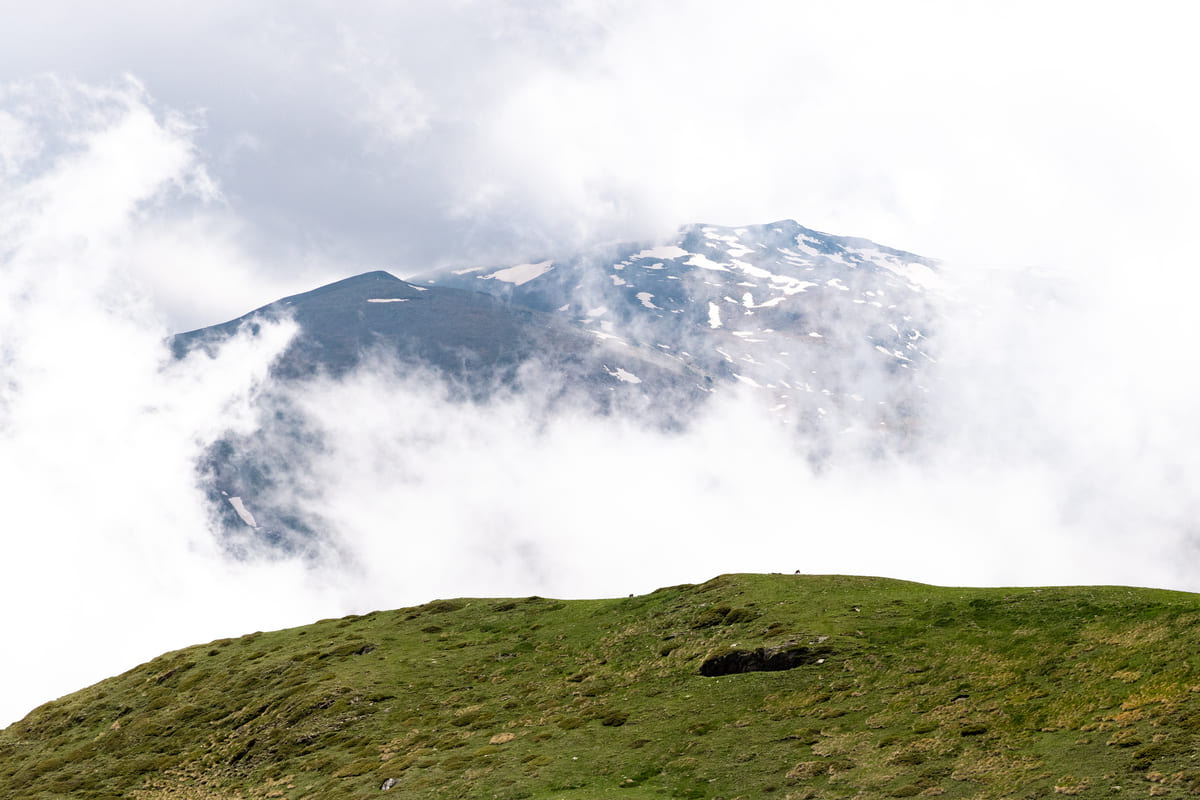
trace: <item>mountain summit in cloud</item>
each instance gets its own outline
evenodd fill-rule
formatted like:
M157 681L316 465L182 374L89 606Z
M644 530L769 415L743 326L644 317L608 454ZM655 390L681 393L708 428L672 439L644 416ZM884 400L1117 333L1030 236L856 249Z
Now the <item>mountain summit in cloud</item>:
M323 491L307 477L311 463L332 445L304 404L314 387L342 383L363 376L418 384L453 403L485 403L518 397L528 415L576 414L624 417L661 430L683 429L714 398L742 394L802 440L815 463L842 441L877 452L903 447L919 423L937 304L945 299L935 261L861 239L835 236L783 221L749 227L687 226L667 241L611 245L555 260L441 271L409 282L376 270L271 303L232 321L174 337L177 358L199 348L212 352L240 332L252 334L271 320L291 319L299 331L275 362L257 398L259 421L254 431L230 432L210 447L203 463L204 484L229 549L238 554L327 554L331 524L312 501ZM380 412L391 416L412 413L397 404Z
M869 425L900 425L914 413L915 394L925 391L918 375L933 359L929 340L935 323L932 305L944 300L943 283L933 260L857 238L829 235L787 221L733 228L699 224L686 226L667 242L620 244L562 258L512 266L451 270L424 278L429 285L469 288L493 294L519 306L554 313L600 339L610 339L632 347L650 347L681 364L728 383L735 382L759 389L777 410L789 409L812 425L831 413Z

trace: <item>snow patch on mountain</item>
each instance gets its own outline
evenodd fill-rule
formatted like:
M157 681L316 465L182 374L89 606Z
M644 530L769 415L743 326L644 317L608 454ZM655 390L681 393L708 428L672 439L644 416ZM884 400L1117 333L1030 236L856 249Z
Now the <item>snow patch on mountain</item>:
M257 522L254 516L246 506L240 496L228 497L228 501L241 520L248 526L252 528L258 528Z
M689 252L675 245L667 245L644 249L632 256L633 260L650 259L664 259L671 260L683 257L689 255ZM658 268L663 265L659 264L651 268Z
M539 277L549 271L553 265L553 261L548 260L542 262L518 265L498 270L482 277L486 279L492 279L520 286Z
M729 270L727 266L713 261L703 254L693 254L689 260L685 263L690 266L695 266L707 270L721 272L728 272Z
M611 376L624 383L637 384L642 383L642 379L630 372L620 367L613 369L605 366L605 371Z
M643 306L648 309L655 310L662 310L652 302L654 295L648 292L638 292L636 296Z

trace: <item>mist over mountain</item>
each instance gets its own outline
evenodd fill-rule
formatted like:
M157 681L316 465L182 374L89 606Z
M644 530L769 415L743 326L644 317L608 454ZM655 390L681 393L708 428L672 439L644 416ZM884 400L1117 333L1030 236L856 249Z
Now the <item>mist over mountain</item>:
M859 239L830 235L784 221L737 228L690 224L666 241L611 245L561 259L505 266L446 270L407 282L378 270L276 301L229 322L175 336L171 347L177 359L199 350L213 357L222 344L273 321L288 320L299 326L296 335L270 366L270 377L257 394L258 422L251 433L228 432L208 448L201 467L206 492L226 547L243 558L264 545L266 554L319 556L337 543L336 525L307 502L321 493L309 478L312 465L333 443L297 400L313 382L340 382L355 372L421 384L455 404L486 404L501 398L529 404L535 418L572 413L633 419L641 426L666 432L687 429L714 397L744 396L818 467L839 446L869 457L908 450L919 433L940 304L950 302L933 260Z
M933 260L861 239L829 235L786 221L734 228L698 224L687 226L666 242L614 245L563 259L506 267L447 271L426 279L429 284L485 290L519 305L560 314L594 335L632 345L651 346L680 363L697 367L727 383L732 379L759 390L777 412L786 409L811 429L827 414L870 427L903 427L917 415L918 394L929 390L918 375L932 361L930 339L937 324L937 305L947 299Z

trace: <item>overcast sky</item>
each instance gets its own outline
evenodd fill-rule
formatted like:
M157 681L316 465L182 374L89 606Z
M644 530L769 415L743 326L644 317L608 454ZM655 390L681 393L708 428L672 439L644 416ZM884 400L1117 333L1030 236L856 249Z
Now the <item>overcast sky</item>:
M1025 265L1129 258L1179 240L1196 207L1196 110L1187 95L1196 60L1179 3L1140 3L1136 14L1116 4L924 2L919 3L641 2L586 0L556 3L456 0L446 2L120 2L101 7L51 0L12 8L0 37L0 75L9 85L49 74L95 87L115 87L131 76L143 86L141 101L160 118L180 113L195 127L189 138L221 195L207 210L234 240L244 262L204 290L179 291L186 265L160 265L150 280L173 326L205 325L322 278L382 265L404 275L441 265L531 258L591 242L659 235L689 221L741 224L793 218L812 228L868 238L933 257L975 263Z
M0 480L5 506L0 598L17 653L6 659L0 725L47 699L176 647L221 636L453 594L641 591L730 569L815 568L949 582L1123 582L1200 589L1200 568L1190 568L1200 466L1194 338L1200 125L1193 83L1200 70L1186 3L760 2L360 2L38 2L0 1ZM962 438L930 468L863 466L811 483L759 423L727 409L674 441L573 419L530 438L517 408L459 409L430 458L425 489L386 500L386 475L345 472L353 453L324 465L362 567L354 576L288 563L233 565L213 547L190 468L201 446L223 428L251 425L246 398L287 331L230 349L219 364L161 367L164 335L225 320L284 295L372 268L409 276L442 266L525 262L601 241L662 238L689 221L736 225L785 219L937 258L989 313L953 328L946 428ZM802 530L833 529L854 547L772 537L731 561L720 534L745 522L778 530L774 502L801 481L811 502ZM632 497L604 523L629 550L614 549L596 515L585 515L576 549L561 544L561 522L596 498L559 485L552 504L512 480L513 466L552 485L566 463L607 497ZM511 516L514 541L455 567L475 519L439 513L469 477L486 509ZM711 522L688 557L653 575L670 556L638 534L637 520L660 531L671 503ZM396 538L373 534L405 502L430 516L419 563L444 565L399 577L390 564L416 558ZM1029 268L1055 273L1069 301L1027 296L1020 276ZM363 378L313 413L380 402ZM375 437L379 458L396 458L413 431L397 427ZM434 420L451 413L407 387L386 387ZM587 564L605 564L625 582L588 575ZM674 476L655 498L643 490L664 473ZM469 449L488 430L486 459Z

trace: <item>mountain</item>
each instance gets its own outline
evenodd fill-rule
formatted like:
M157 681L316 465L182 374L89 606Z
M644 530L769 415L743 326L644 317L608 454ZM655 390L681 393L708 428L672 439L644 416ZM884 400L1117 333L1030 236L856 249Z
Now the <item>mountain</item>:
M934 361L929 341L935 335L938 307L948 301L935 261L866 240L818 232L789 221L734 228L698 224L684 227L668 241L614 245L567 258L513 266L450 270L416 279L425 285L474 289L490 293L519 306L556 314L595 335L655 349L706 374L760 390L764 402L778 411L788 409L807 426L817 426L824 415L871 427L904 427L918 412L923 368Z
M586 413L627 415L642 425L681 429L714 396L743 392L805 439L811 459L819 463L838 441L853 441L869 453L902 450L920 428L940 307L949 301L934 261L862 239L836 236L784 221L747 227L687 226L665 241L612 245L565 258L485 268L452 269L404 282L385 272L366 273L269 304L230 322L178 335L171 344L178 358L198 348L211 350L240 330L254 331L265 320L290 316L300 332L272 367L272 380L259 397L260 423L252 434L229 432L210 448L201 466L205 488L230 552L247 553L261 545L284 554L310 553L328 522L296 509L291 487L323 443L293 399L307 380L343 378L364 365L376 372L421 377L461 402L484 402L497 395L530 395L548 410L584 408Z
M0 733L0 785L6 798L344 798L367 797L561 798L910 797L1190 796L1200 792L1200 695L1197 691L1200 596L1122 587L960 589L870 578L800 575L726 575L699 585L674 586L636 597L598 600L460 598L204 644L164 655L122 675L42 706Z

